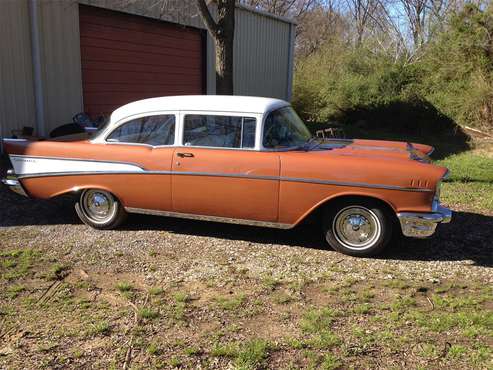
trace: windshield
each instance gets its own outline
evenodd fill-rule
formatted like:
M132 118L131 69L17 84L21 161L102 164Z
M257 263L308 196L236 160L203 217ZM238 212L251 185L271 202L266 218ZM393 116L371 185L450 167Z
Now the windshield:
M266 148L271 148L275 149L282 148L299 147L304 145L312 136L302 121L291 106L278 109L269 113L265 121L263 135L263 146Z

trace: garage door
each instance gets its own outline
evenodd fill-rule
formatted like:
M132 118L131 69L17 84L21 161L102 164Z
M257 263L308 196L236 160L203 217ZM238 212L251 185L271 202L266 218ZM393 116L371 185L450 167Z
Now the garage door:
M200 30L142 17L81 5L79 9L80 13L80 37L84 110L94 117L100 114L109 114L116 108L129 102L149 97L174 95L203 94L205 90L205 52L204 32Z

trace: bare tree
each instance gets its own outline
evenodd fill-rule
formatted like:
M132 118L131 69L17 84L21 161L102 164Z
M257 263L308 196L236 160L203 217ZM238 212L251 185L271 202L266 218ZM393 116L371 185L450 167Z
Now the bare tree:
M234 93L233 78L233 71L235 19L235 6L236 0L215 0L217 8L217 20L215 20L205 0L196 0L200 15L209 32L215 43L216 65L216 93L222 95L231 95Z
M378 0L346 0L347 8L352 19L354 23L355 31L355 42L356 46L360 45L367 30L370 25L376 18L376 14L380 7L382 3Z
M263 10L276 15L293 17L299 19L314 6L320 2L320 0L240 0L241 3L250 6L254 8Z
M319 50L327 41L338 39L343 41L347 41L350 32L350 25L346 18L339 13L334 7L332 1L316 6L305 13L302 18L298 21L296 44L296 53L298 57L303 57L311 54Z

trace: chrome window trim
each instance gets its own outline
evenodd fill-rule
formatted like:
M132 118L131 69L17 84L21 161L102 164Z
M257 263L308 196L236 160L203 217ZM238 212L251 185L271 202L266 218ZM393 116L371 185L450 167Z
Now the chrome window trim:
M290 107L294 110L294 109L291 104L287 103L286 105L279 106L264 112L262 119L261 126L261 130L259 140L259 151L272 152L280 152L293 151L293 149L295 149L299 147L300 146L294 146L283 148L268 148L263 145L263 141L265 122L268 116L273 112L283 108ZM306 124L303 122L302 120L303 124ZM296 111L295 112L297 115Z
M177 133L179 117L179 111L173 110L158 110L160 111L144 112L125 117L121 119L113 124L110 122L104 130L98 135L89 142L97 144L109 144L132 145L147 146L152 148L161 147L170 147L174 146L177 142ZM155 116L158 115L175 115L175 123L174 143L167 145L160 145L154 146L149 144L141 143L112 142L107 141L108 136L117 129L124 124L129 122L135 119L141 118L149 116Z
M247 112L238 112L216 111L203 111L183 110L179 112L180 116L180 125L178 138L175 143L175 147L186 148L219 149L231 150L252 151L259 151L259 140L258 142L260 126L263 120L263 114ZM184 140L183 141L184 136L185 116L188 115L212 115L238 117L247 118L251 118L255 119L256 124L255 135L255 142L254 147L247 148L219 147L205 146L201 146L185 145Z
M291 229L296 225L281 223L273 222L242 219L223 217L217 216L201 215L185 213L165 211L146 209L129 207L125 207L125 210L130 213L134 213L169 217L173 217L203 221L208 221L225 223L238 224L252 226L265 227L269 227L283 229Z

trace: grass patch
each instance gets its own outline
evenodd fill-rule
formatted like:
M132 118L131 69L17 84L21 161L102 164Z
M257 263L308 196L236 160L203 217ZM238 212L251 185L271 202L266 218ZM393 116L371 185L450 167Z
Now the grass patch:
M450 204L480 211L493 211L493 158L482 156L469 152L465 152L459 154L453 155L435 163L449 168L450 172L450 177L443 185L441 196L444 203Z
M312 309L306 312L304 315L300 325L301 329L306 333L319 333L329 328L334 320L335 315L335 311L329 308L323 308L321 309Z
M40 259L40 253L32 249L19 249L17 250L1 252L0 254L2 270L7 270L4 272L2 271L2 278L9 281L14 280L25 277L29 274L33 266L35 261Z
M107 335L111 332L111 328L110 324L106 321L101 321L91 325L90 335Z
M161 351L159 347L156 343L152 342L151 344L150 342L145 351L151 355L155 356L159 355Z
M357 314L367 314L370 312L371 306L370 304L366 303L355 306L353 309L353 312Z
M261 368L268 357L271 346L269 342L262 339L253 339L244 344L240 345L242 349L238 352L235 362L236 369L240 369L251 370Z
M134 290L134 288L131 284L131 283L124 281L117 283L116 288L120 293L130 292Z
M155 296L162 295L164 291L163 288L159 287L152 287L148 289L149 296L150 295Z
M6 291L7 293L7 297L11 298L12 299L16 298L21 292L25 291L25 286L23 285L19 285L15 284L17 285L12 285L8 287Z
M215 343L211 351L211 355L215 357L222 357L233 358L237 356L238 352L238 347L236 344L228 343Z
M478 155L471 152L463 152L463 153L452 155L442 160L436 162L436 164L449 168L450 172L450 176L447 182L476 182L493 183L493 158Z
M139 317L146 320L151 320L156 318L159 317L159 312L150 308L146 307L139 309L138 314Z
M45 279L49 281L61 280L67 275L69 268L67 265L65 265L58 263L54 263L51 267L45 276Z
M191 299L191 298L187 293L183 292L177 292L173 294L173 298L176 303L186 303L190 301Z
M246 298L245 294L241 293L230 297L226 296L219 296L215 298L215 303L216 301L217 306L224 310L232 311L236 310L245 303Z
M184 354L188 356L193 356L200 355L202 352L199 347L191 346L193 347L188 347L184 349Z
M263 286L269 290L274 290L281 284L279 280L276 279L270 275L266 275L262 280L262 282Z

